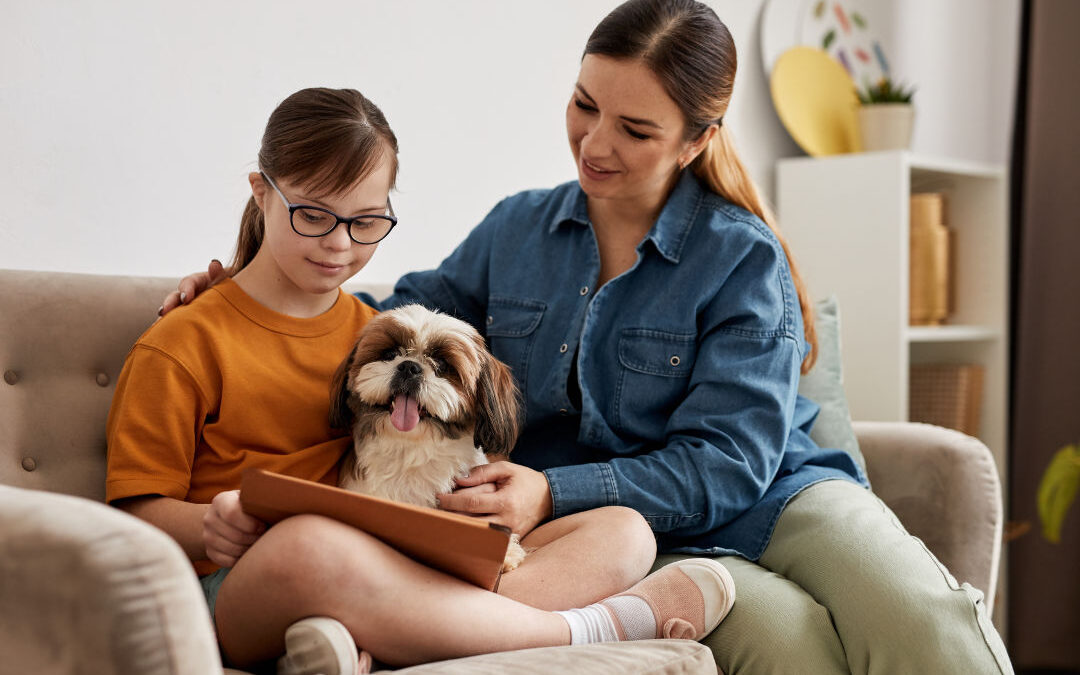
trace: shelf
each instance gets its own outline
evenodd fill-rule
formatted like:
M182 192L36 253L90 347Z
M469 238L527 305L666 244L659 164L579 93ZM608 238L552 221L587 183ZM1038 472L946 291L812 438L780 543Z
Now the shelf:
M1000 339L1001 331L990 327L974 325L946 325L942 326L907 326L906 335L908 341L914 343L955 342L970 342L991 341Z

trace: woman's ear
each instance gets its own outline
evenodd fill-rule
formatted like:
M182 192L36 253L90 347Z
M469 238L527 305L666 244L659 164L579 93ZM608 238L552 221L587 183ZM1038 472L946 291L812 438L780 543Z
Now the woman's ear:
M699 136L688 142L687 146L680 155L678 161L680 169L690 165L716 135L719 131L719 126L715 123L709 125Z
M265 212L265 206L264 202L268 187L260 172L250 172L248 177L254 199L260 210Z

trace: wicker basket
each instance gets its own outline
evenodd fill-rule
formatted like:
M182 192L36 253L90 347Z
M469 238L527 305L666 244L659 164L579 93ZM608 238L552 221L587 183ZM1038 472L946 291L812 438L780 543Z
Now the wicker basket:
M972 436L977 436L980 422L984 371L983 366L972 364L932 364L911 366L909 385L909 417L911 421L928 423L954 429Z
M944 223L944 195L940 193L911 194L910 203L910 261L909 322L913 325L939 325L945 321L950 311L950 234Z

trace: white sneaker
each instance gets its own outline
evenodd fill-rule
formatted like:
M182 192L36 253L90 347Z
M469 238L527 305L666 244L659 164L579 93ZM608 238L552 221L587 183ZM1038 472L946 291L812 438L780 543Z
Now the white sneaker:
M287 629L285 635L286 653L277 661L277 675L353 675L370 672L371 658L367 652L358 653L357 647L350 633L342 623L330 617L309 617L296 622Z

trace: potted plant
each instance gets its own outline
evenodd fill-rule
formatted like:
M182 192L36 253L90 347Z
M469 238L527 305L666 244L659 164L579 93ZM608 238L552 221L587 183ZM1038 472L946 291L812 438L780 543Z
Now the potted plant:
M1042 477L1038 491L1038 507L1044 538L1053 543L1060 542L1062 525L1066 514L1080 489L1080 447L1070 444L1062 448L1055 454Z
M863 151L872 151L908 149L910 145L914 118L914 108L911 101L914 93L913 88L894 84L889 77L883 77L875 84L867 86L857 92L861 105L858 111L858 120Z

